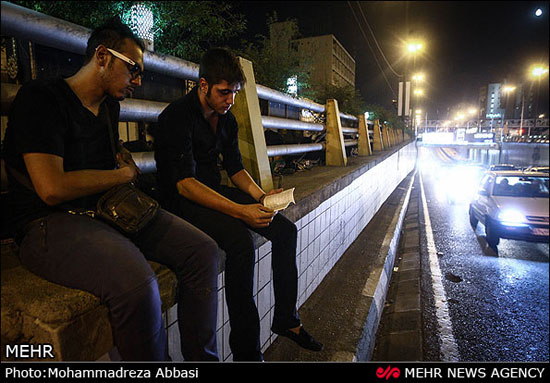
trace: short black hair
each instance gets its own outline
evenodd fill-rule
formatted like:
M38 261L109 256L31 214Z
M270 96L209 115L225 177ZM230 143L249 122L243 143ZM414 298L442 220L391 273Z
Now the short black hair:
M212 48L203 55L200 62L199 74L199 78L203 78L211 85L217 84L224 80L231 84L238 83L243 86L246 81L244 74L238 60L229 50L221 48Z
M89 39L88 39L85 58L84 65L88 63L94 55L96 48L100 45L104 45L109 48L116 50L120 50L127 38L133 41L139 46L143 52L145 48L144 43L136 36L128 26L121 22L119 17L115 16L107 21L99 27L93 30Z

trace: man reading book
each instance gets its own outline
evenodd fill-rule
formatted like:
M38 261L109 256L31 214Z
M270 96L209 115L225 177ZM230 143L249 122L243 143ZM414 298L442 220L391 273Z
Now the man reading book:
M281 192L277 189L266 194L243 167L238 145L238 127L234 115L229 111L235 100L235 96L245 81L244 75L236 58L228 50L215 48L208 51L201 60L198 85L187 95L171 104L159 115L157 131L155 135L155 155L159 185L167 209L184 218L211 236L226 253L225 274L225 287L231 330L229 341L234 361L262 361L263 357L260 347L260 320L253 296L255 249L250 229L272 241L272 262L275 304L275 310L271 330L276 333L288 337L307 349L320 351L323 347L303 329L296 309L297 293L297 278L296 255L297 231L296 226L282 215L262 205L265 196ZM224 168L236 188L221 185L220 167Z

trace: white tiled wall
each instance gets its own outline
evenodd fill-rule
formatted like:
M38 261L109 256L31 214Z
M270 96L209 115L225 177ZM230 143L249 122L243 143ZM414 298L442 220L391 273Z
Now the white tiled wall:
M323 202L319 206L296 222L298 230L297 252L298 280L298 308L304 303L347 249L362 231L385 201L410 171L414 168L416 156L415 143L406 146L356 179L349 185ZM271 275L271 242L267 241L256 250L255 284L254 293L261 322L261 330L260 339L264 352L277 336L270 331L274 305L274 299ZM218 311L218 329L217 333L219 354L224 361L231 361L232 357L228 342L230 329L224 290L224 273L219 274ZM179 345L179 333L176 322L176 310L174 306L166 315L168 328L170 353L173 360L182 360Z

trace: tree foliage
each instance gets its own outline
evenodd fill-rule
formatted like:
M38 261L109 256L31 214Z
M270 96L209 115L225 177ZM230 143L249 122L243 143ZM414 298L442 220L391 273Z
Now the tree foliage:
M98 26L111 17L118 16L127 24L130 19L130 10L133 5L139 3L146 5L153 12L155 23L153 32L155 37L155 51L179 57L189 61L198 62L202 54L211 47L224 44L227 39L238 36L245 30L246 24L244 16L233 11L231 3L219 1L148 1L142 2L130 1L13 1L13 3L92 29Z
M391 128L398 129L405 129L405 125L402 119L398 117L395 111L389 110L380 105L374 104L365 105L365 111L369 112L369 119L374 120L378 119L382 123L386 122Z
M336 99L338 102L339 110L348 114L357 115L365 112L365 101L361 98L360 91L349 85L343 86L329 85L325 85L316 88L314 100L320 103L325 103L327 99Z

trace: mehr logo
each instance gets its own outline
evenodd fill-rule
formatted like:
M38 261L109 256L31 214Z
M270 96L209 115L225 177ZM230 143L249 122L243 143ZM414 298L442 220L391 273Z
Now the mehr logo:
M384 378L387 380L391 378L399 378L399 377L401 373L399 368L395 367L392 368L389 364L386 369L379 367L376 371L376 376L381 379Z

